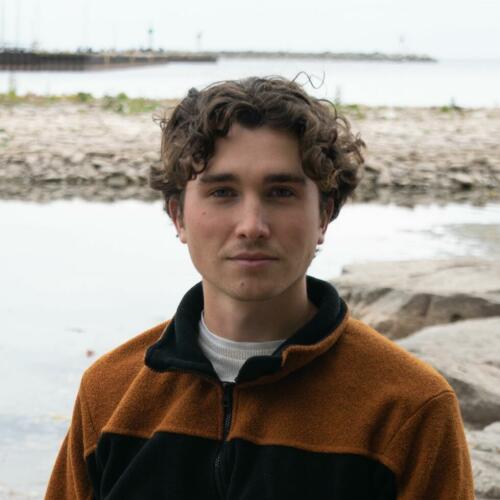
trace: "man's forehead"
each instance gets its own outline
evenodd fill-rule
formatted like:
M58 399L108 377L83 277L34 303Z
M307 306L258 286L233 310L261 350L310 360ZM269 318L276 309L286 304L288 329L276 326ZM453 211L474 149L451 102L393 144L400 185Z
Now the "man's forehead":
M249 151L255 155L264 150L266 154L270 152L287 156L300 156L300 148L298 138L293 134L287 130L274 128L266 125L255 127L247 127L235 122L229 129L228 134L216 138L214 144L214 156L224 155L222 156L238 154L241 151Z
M232 125L227 135L216 140L214 152L205 169L197 177L201 183L206 184L217 182L243 182L250 179L265 183L274 182L290 182L304 184L308 178L304 172L297 138L285 131L273 129L267 126L248 128L237 123Z

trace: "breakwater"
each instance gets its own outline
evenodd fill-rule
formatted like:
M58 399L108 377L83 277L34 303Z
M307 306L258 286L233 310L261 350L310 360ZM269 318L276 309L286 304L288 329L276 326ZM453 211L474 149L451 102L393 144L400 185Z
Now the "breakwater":
M86 52L61 52L57 53L45 52L34 52L15 50L0 52L0 70L21 71L68 71L105 70L117 68L164 64L175 62L214 62L218 59L216 55L205 53L140 51L102 53Z
M94 52L55 52L27 51L15 49L0 51L0 70L21 71L81 71L164 64L175 62L215 62L220 58L237 59L283 59L349 61L396 62L437 62L428 55L406 54L389 54L376 52L368 53L307 52L271 51L207 51L201 52L136 50L130 51Z

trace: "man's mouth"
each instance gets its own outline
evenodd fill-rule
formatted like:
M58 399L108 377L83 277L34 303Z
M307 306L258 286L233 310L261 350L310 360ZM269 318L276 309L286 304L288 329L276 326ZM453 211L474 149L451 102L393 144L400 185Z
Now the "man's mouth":
M244 252L235 255L230 258L232 260L244 260L249 261L270 260L277 260L277 258L271 255L263 253L256 253Z
M253 268L264 267L273 263L279 260L274 256L269 254L263 253L248 252L244 252L232 256L229 260L241 266L248 268Z

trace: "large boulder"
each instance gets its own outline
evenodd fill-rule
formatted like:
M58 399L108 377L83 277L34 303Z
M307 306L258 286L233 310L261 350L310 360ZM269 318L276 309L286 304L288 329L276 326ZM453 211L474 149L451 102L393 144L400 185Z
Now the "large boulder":
M491 318L468 320L445 325L428 327L397 342L404 348L435 367L447 379L457 394L460 403L462 415L468 429L466 433L471 455L476 495L477 500L500 499L500 316Z
M500 422L497 422L480 431L471 431L467 432L467 437L470 449L474 476L474 481L477 500L496 499L500 499Z
M456 322L452 324L428 327L398 342L401 346L433 366L446 378L457 394L460 404L463 417L467 423L477 427L483 427L500 419L500 317Z
M342 275L332 281L349 306L353 315L369 324L379 331L391 338L401 338L427 326L474 318L500 316L500 261L496 262L477 258L457 258L445 260L428 260L392 262L378 262L345 266Z

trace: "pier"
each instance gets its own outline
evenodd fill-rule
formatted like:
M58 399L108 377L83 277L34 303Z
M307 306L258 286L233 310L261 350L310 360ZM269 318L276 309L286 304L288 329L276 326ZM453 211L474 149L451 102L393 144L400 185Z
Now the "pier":
M0 51L0 70L21 71L72 71L105 70L141 66L166 64L174 62L216 62L217 56L213 54L184 52L163 52L141 51L98 53L90 52L42 52L15 50Z

